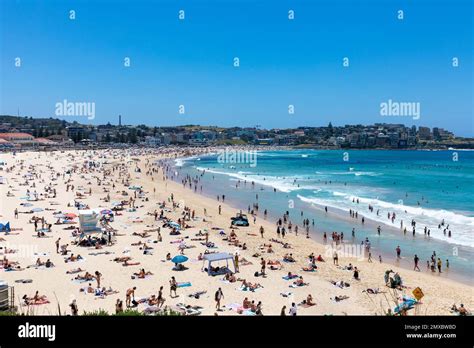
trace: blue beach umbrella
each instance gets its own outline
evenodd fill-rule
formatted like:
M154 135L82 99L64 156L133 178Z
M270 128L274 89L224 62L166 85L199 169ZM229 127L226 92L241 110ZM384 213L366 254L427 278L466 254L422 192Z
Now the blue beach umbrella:
M188 257L187 257L183 255L178 255L174 257L173 257L171 261L176 264L183 263L187 261L188 261Z
M44 209L37 207L39 208L34 208L30 210L33 212L42 212Z

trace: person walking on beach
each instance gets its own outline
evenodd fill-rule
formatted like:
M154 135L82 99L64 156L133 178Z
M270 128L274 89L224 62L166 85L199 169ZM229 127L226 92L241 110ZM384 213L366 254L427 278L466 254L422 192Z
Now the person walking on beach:
M266 263L264 259L265 258L261 258L261 275L264 276L265 276Z
M169 283L170 283L170 297L174 297L172 295L173 291L176 298L177 296L177 284L176 280L174 276L172 276L172 277Z
M437 263L438 272L441 273L443 272L441 270L442 266L442 262L440 258L438 258Z
M414 259L414 270L416 270L420 271L420 269L418 265L419 261L419 256L418 258L417 254L415 254Z
M400 246L397 246L396 250L397 258L398 259L402 258L401 257L400 254L401 256L401 250Z
M220 204L218 207L218 214L221 215L221 212L222 208Z
M219 287L215 294L216 308L217 311L220 311L221 299L225 298L221 288Z
M368 255L368 262L371 263L372 263L371 252L369 252Z
M262 238L264 238L264 228L262 225L260 228L260 233Z
M15 219L18 219L18 208L15 208L14 213Z
M336 251L334 251L333 256L333 264L337 266L338 266L338 255Z

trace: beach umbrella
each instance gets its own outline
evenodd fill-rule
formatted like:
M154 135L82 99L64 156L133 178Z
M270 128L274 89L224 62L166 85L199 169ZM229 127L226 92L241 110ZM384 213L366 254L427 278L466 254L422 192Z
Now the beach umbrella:
M113 212L112 211L108 209L105 209L99 212L103 215L113 215Z
M178 255L174 257L173 257L171 261L176 264L183 263L187 261L188 261L188 257L187 257L183 255Z
M34 205L30 203L29 203L23 203L21 204L25 207L29 207Z
M68 213L64 214L65 217L69 219L73 219L77 217L77 215L73 213Z
M33 212L41 212L45 209L41 208L34 208L30 210Z
M62 213L57 214L53 215L55 218L65 218L66 216Z

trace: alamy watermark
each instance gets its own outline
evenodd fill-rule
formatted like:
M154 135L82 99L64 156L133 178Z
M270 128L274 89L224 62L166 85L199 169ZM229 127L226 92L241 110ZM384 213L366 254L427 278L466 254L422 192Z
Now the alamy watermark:
M398 102L390 99L386 102L380 103L380 116L405 116L412 117L414 121L419 119L421 115L421 108L419 102Z
M225 148L224 150L220 150L217 158L217 162L221 164L249 164L250 167L256 167L257 163L257 151L253 150L246 150L244 151L231 148Z
M57 102L55 105L55 116L86 116L89 120L93 120L95 117L95 102L71 102L65 99L61 102Z
M349 258L354 258L360 261L364 260L365 256L366 248L363 244L344 244L346 243L337 244L333 242L333 243L325 246L325 257L329 259L334 257L334 254L337 253L338 257Z

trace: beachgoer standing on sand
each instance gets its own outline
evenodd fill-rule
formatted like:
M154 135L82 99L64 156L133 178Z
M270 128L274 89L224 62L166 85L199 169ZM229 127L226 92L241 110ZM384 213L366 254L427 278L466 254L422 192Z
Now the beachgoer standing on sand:
M126 292L126 307L130 307L132 299L134 300L134 298L136 287L132 287L134 288L129 288Z
M176 298L177 296L177 284L176 280L174 276L172 276L172 277L169 283L170 283L170 297L173 297L172 294L173 291Z
M224 296L221 288L219 287L215 294L216 308L217 312L218 311L222 310L220 309L221 299L225 297Z
M402 258L401 257L400 254L401 256L401 250L400 246L397 246L396 250L397 258L398 259Z
M265 273L266 263L264 259L265 258L261 258L261 275L264 276L265 276Z
M15 219L18 219L18 210L19 209L15 208L14 213Z
M417 254L415 254L414 259L414 270L416 270L420 271L420 269L418 265L419 261L419 256L418 258Z
M235 253L234 260L236 273L240 272L239 271L239 258L238 253Z
M264 238L264 228L262 225L260 228L260 233L262 238Z
M95 272L95 276L97 283L97 288L100 288L100 283L102 274L98 271Z
M337 266L338 266L338 256L337 251L334 251L333 256L333 264Z
M56 252L59 253L60 242L61 238L58 238L55 243L56 245Z
M437 262L437 266L439 273L442 273L441 269L442 267L442 262L440 258L438 258Z

